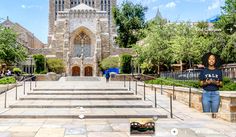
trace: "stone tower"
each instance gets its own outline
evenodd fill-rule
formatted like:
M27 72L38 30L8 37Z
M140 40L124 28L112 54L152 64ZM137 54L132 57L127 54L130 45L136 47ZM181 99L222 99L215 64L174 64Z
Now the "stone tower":
M115 27L115 25L112 20L112 7L116 6L117 0L49 0L49 30L48 41L48 45L50 45L51 41L51 37L53 34L54 29L55 25L54 24L57 19L57 16L60 11L64 11L64 10L72 8L82 3L83 3L97 10L103 11L107 11L106 12L108 16L108 24L110 29L109 32L111 38L116 32Z
M115 26L112 21L112 16L111 14L112 6L116 6L116 0L50 0L49 31L48 42L49 48L56 57L63 59L66 65L66 74L72 76L95 76L99 75L99 70L98 65L100 61L110 55L112 39L112 35L115 34Z

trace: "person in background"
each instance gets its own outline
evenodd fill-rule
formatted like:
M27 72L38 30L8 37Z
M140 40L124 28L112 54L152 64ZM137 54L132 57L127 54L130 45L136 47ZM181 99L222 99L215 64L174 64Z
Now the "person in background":
M203 59L203 64L205 67L201 72L199 76L200 81L200 85L203 89L202 98L202 102L203 112L208 113L212 112L212 118L215 118L219 108L220 102L219 88L223 86L222 81L223 80L222 76L222 72L219 68L221 64L221 62L220 58L216 55L212 53L207 53L207 54L203 56L202 61Z
M107 84L108 83L110 78L110 73L108 69L105 74L106 80Z
M10 76L11 76L11 72L8 68L7 74L5 75Z

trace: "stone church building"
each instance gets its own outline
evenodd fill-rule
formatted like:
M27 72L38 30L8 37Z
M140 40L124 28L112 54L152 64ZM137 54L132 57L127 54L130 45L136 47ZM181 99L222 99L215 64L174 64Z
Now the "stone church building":
M101 60L111 55L111 49L114 48L113 43L114 35L116 34L115 30L115 26L112 20L112 7L116 5L116 0L49 0L49 26L48 45L47 49L50 50L50 54L55 56L57 58L61 58L65 61L66 67L66 74L70 76L96 76L100 74L99 70L98 65Z

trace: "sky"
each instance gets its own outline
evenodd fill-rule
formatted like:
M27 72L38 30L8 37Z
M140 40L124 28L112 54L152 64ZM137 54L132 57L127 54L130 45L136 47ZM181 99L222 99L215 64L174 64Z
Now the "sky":
M221 8L224 4L224 0L129 0L136 4L141 4L149 9L146 13L146 20L152 19L156 15L158 8L161 13L163 17L173 22L188 21L193 22L200 21L204 21L212 17L221 13ZM16 22L20 24L31 32L44 43L47 43L48 27L49 0L0 0L0 23L8 16L11 21ZM127 0L117 0L117 5L121 5L122 2Z

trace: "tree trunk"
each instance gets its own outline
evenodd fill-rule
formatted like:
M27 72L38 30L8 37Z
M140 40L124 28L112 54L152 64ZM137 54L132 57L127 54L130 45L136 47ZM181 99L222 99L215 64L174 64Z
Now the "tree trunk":
M183 64L181 59L180 61L180 70L182 73L183 69Z

